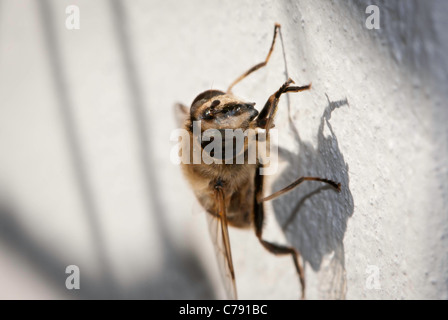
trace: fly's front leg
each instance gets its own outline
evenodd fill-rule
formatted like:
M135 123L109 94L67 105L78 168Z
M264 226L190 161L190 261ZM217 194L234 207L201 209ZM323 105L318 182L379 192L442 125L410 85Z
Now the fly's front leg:
M281 95L288 92L299 92L311 89L311 84L304 86L289 86L295 82L291 79L288 79L280 88L278 91L271 95L263 108L258 116L256 120L257 127L264 129L266 129L266 136L270 129L273 125L273 121L277 110L279 100Z
M248 70L240 76L231 84L227 90L227 93L231 93L234 86L245 78L252 73L257 70L267 65L273 51L278 33L280 28L280 24L276 23L274 29L274 34L271 46L265 61L262 62L254 66Z

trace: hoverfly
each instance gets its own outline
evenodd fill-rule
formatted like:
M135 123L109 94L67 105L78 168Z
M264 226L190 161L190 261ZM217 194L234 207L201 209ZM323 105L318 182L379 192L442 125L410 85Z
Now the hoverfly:
M262 161L248 162L247 152L250 146L263 147L269 146L270 138L269 131L274 125L275 116L281 95L289 92L294 93L311 89L311 84L303 86L294 86L294 81L289 79L273 94L269 98L259 113L254 107L255 103L249 103L233 95L232 88L242 80L255 71L265 66L271 57L280 28L280 24L275 24L273 39L270 49L265 60L249 69L234 81L228 88L226 92L218 90L208 90L203 92L196 97L189 108L181 104L177 104L176 115L178 119L183 119L183 127L188 131L189 141L182 141L191 150L196 149L206 153L213 158L219 158L214 151L207 150L207 144L198 140L193 126L194 122L200 121L199 135L210 129L221 131L226 129L239 130L253 129L256 133L254 137L245 139L242 150L232 150L232 157L243 154L244 158L243 163L231 163L217 162L207 163L201 158L199 162L189 161L181 163L182 170L202 207L206 210L212 237L228 296L233 299L237 299L236 283L228 230L228 226L240 228L254 227L255 234L262 246L275 255L291 255L301 283L301 298L305 297L305 282L304 273L297 250L288 246L272 243L263 239L264 202L278 197L294 188L304 181L320 181L328 184L340 192L341 184L324 178L314 177L301 177L291 184L269 196L264 197L263 188ZM229 139L221 138L225 147L229 145ZM220 156L222 161L223 150ZM263 138L260 132L264 133Z

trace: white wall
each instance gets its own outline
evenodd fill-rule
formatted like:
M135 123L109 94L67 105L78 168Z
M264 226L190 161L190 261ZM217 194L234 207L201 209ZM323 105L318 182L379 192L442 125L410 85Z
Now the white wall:
M313 83L311 91L282 98L277 117L283 160L278 176L269 178L275 191L302 175L320 175L342 182L343 188L341 195L310 182L269 205L266 238L292 243L301 253L306 263L307 298L390 299L447 298L448 179L448 112L445 100L448 75L446 23L447 5L442 1L258 1L206 1L68 1L0 1L0 298L222 298L219 279L205 220L177 166L170 162L170 133L176 126L171 106L179 100L189 105L197 94L209 88L225 89L236 76L266 57L275 21L282 24L282 42L278 42L268 66L234 88L234 93L261 106L289 75L298 84ZM239 293L241 299L293 299L298 297L298 281L290 258L271 257L258 243L252 232L230 231ZM65 290L65 266L76 263L81 269L81 291ZM76 3L81 11L81 30L65 29L65 6ZM365 7L372 3L380 8L381 30L367 30ZM378 283L370 282L378 271Z

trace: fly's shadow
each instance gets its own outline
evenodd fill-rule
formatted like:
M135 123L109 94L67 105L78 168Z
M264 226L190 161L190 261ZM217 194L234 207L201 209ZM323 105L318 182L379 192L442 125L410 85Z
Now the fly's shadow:
M303 183L292 191L273 201L273 207L277 221L282 228L288 242L298 250L304 261L308 262L314 271L318 271L320 298L337 299L344 299L346 290L345 268L343 238L347 227L348 218L353 215L354 205L353 198L349 188L348 166L339 147L338 140L330 122L332 112L343 106L348 106L347 99L331 102L327 95L328 104L321 118L318 134L318 145L316 150L312 144L302 141L289 113L289 122L300 153L296 154L279 147L279 157L289 164L273 184L273 190L279 190L291 183L292 179L304 176L318 176L342 183L341 194L328 186L324 186L317 182L309 182ZM323 131L329 131L330 135L326 136ZM326 126L329 130L324 130Z

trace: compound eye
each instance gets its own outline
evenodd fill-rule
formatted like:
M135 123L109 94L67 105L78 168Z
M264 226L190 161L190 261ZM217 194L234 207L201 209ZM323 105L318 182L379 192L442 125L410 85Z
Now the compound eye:
M204 112L204 119L208 119L209 120L213 118L214 114L214 109L220 104L220 100L214 100L211 104L209 108Z
M204 112L204 119L208 120L213 118L213 114L211 109L210 108L208 109Z

